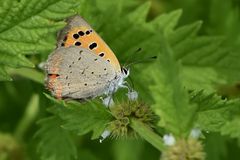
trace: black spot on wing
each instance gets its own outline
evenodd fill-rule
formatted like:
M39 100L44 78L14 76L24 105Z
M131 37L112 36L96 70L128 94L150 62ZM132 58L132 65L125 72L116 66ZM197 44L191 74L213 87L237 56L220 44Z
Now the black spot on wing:
M75 42L75 46L80 46L81 44L81 42Z
M78 33L81 37L82 36L85 34L83 31L79 31Z
M79 34L73 34L73 38L76 39L80 38L79 37Z
M105 54L103 52L98 55L101 57L103 57Z
M93 43L89 45L89 49L91 49L91 50L97 47L97 43L93 42Z

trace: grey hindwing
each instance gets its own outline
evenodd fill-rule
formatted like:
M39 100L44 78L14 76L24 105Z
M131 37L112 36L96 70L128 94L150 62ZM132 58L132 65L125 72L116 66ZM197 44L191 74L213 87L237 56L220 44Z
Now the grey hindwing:
M109 86L119 77L119 73L115 72L113 68L109 62L88 50L80 47L73 46L68 48L60 48L56 50L50 55L49 60L47 64L47 70L48 74L51 74L51 67L52 61L54 56L61 57L61 63L59 64L59 68L56 74L58 74L58 80L62 87L62 98L83 99L92 98L103 94L107 91Z

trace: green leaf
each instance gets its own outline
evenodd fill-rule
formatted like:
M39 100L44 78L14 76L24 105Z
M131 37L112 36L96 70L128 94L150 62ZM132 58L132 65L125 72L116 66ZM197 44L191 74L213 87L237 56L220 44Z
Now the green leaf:
M174 60L173 52L165 38L160 43L162 44L162 48L161 52L158 57L157 63L154 66L156 69L152 71L155 76L153 80L154 82L150 87L155 103L153 106L155 113L159 115L160 119L159 125L165 128L170 132L177 136L187 136L192 126L192 122L195 114L196 109L193 105L189 105L187 92L181 83L180 74L180 67L179 63Z
M201 112L209 110L224 108L228 103L230 103L229 101L225 100L223 100L221 96L217 95L214 93L208 94L202 90L200 91L194 91L190 92L190 103L193 103L198 105L198 112Z
M0 81L11 81L12 80L10 76L8 75L3 66L0 65Z
M139 7L133 12L131 12L128 16L130 21L135 23L136 24L142 24L146 22L147 15L149 11L151 4L150 2L145 2L144 4Z
M172 46L176 47L181 44L180 42L190 38L191 37L195 37L197 35L197 31L198 32L202 25L202 21L198 21L194 23L191 23L193 24L183 26L178 28L173 32L169 34L169 42L170 42ZM175 59L177 57L176 55ZM179 54L178 51L177 53ZM177 50L176 48L175 50Z
M43 73L36 70L37 69L25 68L20 68L16 69L10 68L7 70L10 75L12 76L17 75L22 77L27 78L35 82L42 84L44 83L44 75Z
M221 134L230 136L232 138L238 138L238 139L240 143L240 116L239 118L240 113L237 118L236 116L233 120L232 120L225 123L225 124L221 129Z
M61 126L62 122L57 116L51 116L53 117L46 118L39 121L39 123L41 127L36 134L36 136L40 141L37 147L38 152L40 155L41 160L59 160L76 159L77 157L77 152L76 147L68 131L64 130Z
M96 139L100 137L100 136L104 131L106 127L107 124L112 120L112 116L104 105L98 102L94 102L82 103L84 104L74 101L70 101L66 103L65 102L64 100L57 100L50 96L46 94L45 95L57 106L48 110L58 116L63 120L61 127L67 130L76 132L79 135L83 135L93 131L92 138L92 139Z
M172 33L178 22L180 17L182 14L182 10L175 10L177 11L173 11L169 13L162 14L154 19L154 20L150 22L150 25L154 28L159 30L159 29L163 30L166 35L170 34L171 33Z
M238 100L222 100L221 97L214 94L208 94L202 91L194 93L192 93L191 98L191 103L195 103L198 107L198 111L197 118L195 123L195 127L197 127L205 131L216 132L220 132L225 125L230 122L233 117L239 115L240 113L240 104Z
M197 36L196 34L199 29L201 25L201 22L195 22L197 23L190 24L177 29L172 33L169 36L170 43L175 53L175 58L182 61L183 67L183 81L184 85L189 89L195 90L195 89L199 90L204 89L210 93L216 90L216 86L220 84L233 82L239 80L240 77L238 73L240 68L239 63L237 62L239 55L237 51L231 51L231 49L223 45L224 39L223 37L205 36Z
M4 66L17 67L34 67L34 64L24 56L30 54L36 54L46 52L48 52L54 48L54 41L56 33L59 29L63 27L64 23L58 21L74 13L70 11L75 5L76 0L44 0L40 2L37 0L24 0L20 1L16 0L0 0L0 41L0 71L0 77L6 77L0 80L9 80L9 76L7 76Z
M149 60L149 56L150 57L156 56L161 48L161 44L159 44L159 40L161 37L161 31L164 30L164 32L171 32L177 23L178 19L181 14L181 9L167 14L160 15L152 21L147 22L146 17L146 10L149 3L145 3L130 14L115 15L115 11L110 17L108 13L107 14L109 17L102 18L106 21L100 29L103 38L107 43L113 50L123 65L130 63L134 64L134 62ZM130 75L133 80L134 84L144 99L149 100L150 96L149 92L146 92L147 88L147 84L150 80L153 75L145 76L145 69L147 73L148 72L147 68L151 65L147 63L139 63L139 65L130 65L131 73ZM135 52L138 48L142 48L142 51L138 53ZM120 19L116 19L115 17L121 17ZM123 43L127 41L129 43Z
M65 109L59 113L60 117L64 120L63 128L69 130L74 131L79 135L83 135L91 131L93 131L92 139L100 138L98 137L103 133L105 129L107 124L112 120L112 116L111 115L106 108L106 107L99 103L92 103L82 104L75 102L70 102L72 103L68 103Z

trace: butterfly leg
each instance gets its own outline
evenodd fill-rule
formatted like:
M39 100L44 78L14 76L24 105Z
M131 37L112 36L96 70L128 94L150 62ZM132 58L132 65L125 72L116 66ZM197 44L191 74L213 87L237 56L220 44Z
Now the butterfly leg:
M128 93L125 95L127 95L129 100L137 100L138 96L138 92L136 91L131 87L130 86L127 81L124 81L123 83L119 85L119 88L127 88L128 89Z
M112 96L113 95L108 95L107 97L103 98L101 98L103 104L108 108L114 106L114 102Z

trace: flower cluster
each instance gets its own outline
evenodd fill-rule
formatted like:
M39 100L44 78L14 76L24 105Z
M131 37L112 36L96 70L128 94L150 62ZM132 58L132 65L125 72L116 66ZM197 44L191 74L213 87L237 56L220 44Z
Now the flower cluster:
M162 157L161 160L204 160L205 158L205 154L203 150L203 146L201 142L199 140L192 138L188 138L190 139L181 139L177 140L175 144L170 146L162 153Z
M24 159L23 150L22 146L20 145L12 135L4 133L0 133L0 159L3 160L20 160Z
M135 131L130 127L131 119L136 119L144 123L148 126L152 128L153 128L154 125L152 124L155 122L156 118L149 106L147 106L144 102L134 101L130 101L120 104L117 105L111 108L111 112L115 118L108 126L108 129L111 133L111 137L115 138L122 137L127 137L125 136L132 137L137 137L137 135Z

